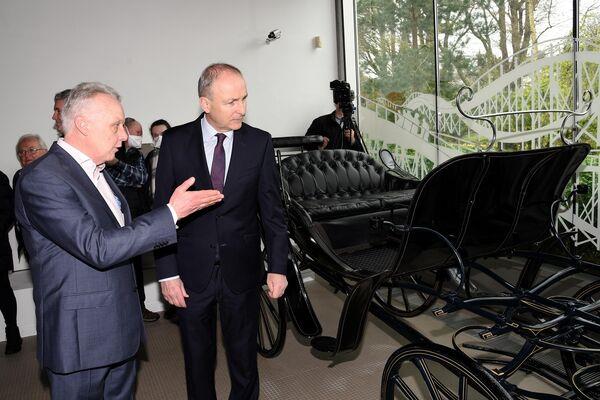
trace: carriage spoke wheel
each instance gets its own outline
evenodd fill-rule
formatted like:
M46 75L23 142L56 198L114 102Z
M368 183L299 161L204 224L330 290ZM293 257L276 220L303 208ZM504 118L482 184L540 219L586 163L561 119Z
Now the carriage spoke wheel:
M398 317L412 317L420 314L430 308L437 298L436 295L429 294L410 288L403 287L404 282L426 286L432 288L436 293L440 293L443 283L443 279L441 275L430 271L412 274L403 278L394 277L382 285L375 293L375 299L389 312Z
M587 367L591 365L600 364L600 357L596 354L588 354L582 353L574 354L570 352L561 352L561 358L567 374L569 378L573 379L573 375L583 367ZM575 299L590 303L600 301L600 279L587 285L580 289L574 296ZM600 333L586 330L578 338L578 342L581 347L594 348L600 347ZM598 316L600 313L596 311ZM568 343L572 345L576 343Z
M386 400L480 400L508 400L513 398L491 374L483 367L453 349L431 343L423 345L415 344L410 344L396 351L387 361L382 378L381 399Z
M271 299L268 295L268 288L265 282L259 292L259 310L258 333L257 337L258 349L259 354L267 358L271 358L277 356L282 350L285 340L287 324L286 315L286 308L285 301L283 296L278 299Z

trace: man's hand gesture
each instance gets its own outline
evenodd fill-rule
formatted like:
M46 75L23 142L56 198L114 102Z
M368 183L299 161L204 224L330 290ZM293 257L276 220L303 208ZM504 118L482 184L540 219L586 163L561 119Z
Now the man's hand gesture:
M187 190L194 184L195 179L194 177L190 177L175 189L168 203L173 207L178 219L181 219L199 210L213 205L219 202L223 199L223 195L218 190L205 190L191 191Z

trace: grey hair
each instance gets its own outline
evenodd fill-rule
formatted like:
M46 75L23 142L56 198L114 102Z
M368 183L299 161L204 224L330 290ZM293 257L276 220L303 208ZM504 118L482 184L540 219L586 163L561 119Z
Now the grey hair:
M61 114L62 118L63 132L68 132L71 130L74 118L77 113L80 112L86 102L93 97L100 94L105 94L110 96L120 102L121 98L116 90L105 84L98 82L82 82L72 89L65 103Z
M222 73L226 71L232 72L243 76L240 70L236 67L232 65L224 63L214 63L205 68L200 77L198 83L198 93L199 97L210 97L210 90L213 83L220 75Z
M71 91L71 89L65 89L55 94L54 99L55 102L61 100L66 100L68 97Z
M24 134L19 138L15 147L15 152L18 153L20 144L24 141L27 140L33 139L38 141L38 146L43 149L49 149L44 141L39 135L35 134Z
M124 125L128 128L130 128L131 127L133 123L138 122L138 121L131 117L126 117L124 121Z

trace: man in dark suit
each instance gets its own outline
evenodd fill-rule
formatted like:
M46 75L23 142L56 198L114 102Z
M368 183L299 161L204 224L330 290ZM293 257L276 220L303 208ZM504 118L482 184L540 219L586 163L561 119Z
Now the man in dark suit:
M168 203L132 221L126 201L110 177L103 173L105 163L113 158L122 141L127 138L123 125L124 115L119 96L111 87L98 83L83 83L73 88L63 108L62 120L65 136L52 146L46 155L24 169L17 183L15 200L17 216L29 255L33 281L33 293L36 306L38 357L50 381L52 397L56 399L132 399L135 381L135 357L143 337L143 328L131 257L176 242L176 220L221 200L222 196L214 191L186 191L193 183L192 177L175 190Z
M225 64L213 64L204 70L199 81L198 90L203 113L197 120L168 130L163 137L156 177L155 208L168 200L168 192L187 176L195 176L197 189L217 189L225 195L222 203L201 211L180 224L177 245L155 251L157 273L165 299L177 307L184 352L188 395L190 399L215 400L214 374L216 351L216 319L218 307L231 381L230 399L258 399L259 385L257 365L257 331L260 285L265 273L260 248L262 224L263 239L268 256L267 283L270 297L276 298L282 295L287 284L285 275L288 251L288 240L277 182L273 147L268 133L243 123L247 93L244 79L238 68Z
M0 172L0 311L4 317L5 325L6 339L5 354L12 354L20 351L22 342L19 330L17 324L17 304L9 278L9 273L13 268L13 260L11 247L9 241L8 234L15 221L14 214L14 207L13 192L10 186L8 177L2 172Z

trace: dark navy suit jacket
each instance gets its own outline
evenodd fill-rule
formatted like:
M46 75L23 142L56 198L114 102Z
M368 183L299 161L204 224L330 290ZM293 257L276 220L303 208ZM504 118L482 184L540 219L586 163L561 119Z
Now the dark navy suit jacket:
M104 175L112 190L119 199L125 218L125 226L121 227L99 192L77 162L56 143L48 153L23 170L17 184L15 201L17 218L21 226L32 272L34 301L36 305L38 357L43 367L58 373L66 373L109 365L126 359L136 354L144 334L131 257L176 242L175 224L167 207L162 207L131 221L127 203L108 174Z
M178 222L178 244L155 251L155 256L158 279L179 275L187 289L197 292L202 291L210 281L218 249L221 270L226 283L232 291L239 293L259 285L265 271L261 250L261 226L263 231L264 244L267 250L269 272L285 274L287 267L288 244L287 229L284 220L271 137L267 132L243 124L233 135L233 149L223 191L224 199L212 207L200 211ZM201 117L196 120L168 130L163 136L156 176L155 208L168 202L170 192L178 185L191 176L195 177L194 189L213 189L206 160L201 127Z

